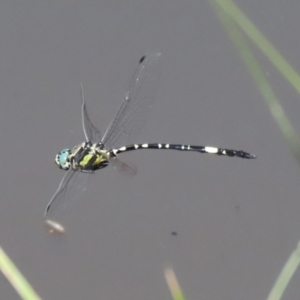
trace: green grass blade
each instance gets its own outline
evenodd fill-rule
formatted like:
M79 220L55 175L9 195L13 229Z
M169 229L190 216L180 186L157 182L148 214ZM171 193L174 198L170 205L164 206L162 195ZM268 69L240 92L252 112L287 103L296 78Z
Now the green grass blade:
M300 77L298 73L294 69L283 57L279 52L258 29L247 17L235 4L232 0L215 0L218 4L225 11L226 11L237 24L252 41L266 56L271 62L285 78L294 88L300 95Z
M185 300L185 298L181 290L180 286L178 282L175 274L172 268L166 268L165 271L165 278L166 280L171 293L174 300Z
M281 299L284 292L287 286L298 267L300 262L300 244L298 243L297 247L291 255L290 257L283 268L274 285L267 299L268 300L277 300Z
M290 147L300 162L299 152L300 146L299 138L293 129L268 81L254 56L251 51L239 28L235 25L238 24L243 30L248 32L248 36L259 37L256 42L261 42L264 37L257 32L255 27L240 11L233 3L231 0L210 0L219 18L226 30L230 38L239 52L247 68L251 74L258 87L272 114L288 142ZM298 267L300 262L300 244L298 244L297 248L292 254L286 263L269 295L268 300L280 300L286 288ZM264 53L269 57L271 62L279 55L279 59L283 59L273 46L267 41L264 40L260 48L265 50ZM292 84L296 84L299 76L294 70L289 67L285 60L282 60L277 66L281 67L284 66L282 73L290 73L290 78L296 81ZM251 29L255 32L250 33ZM269 49L271 54L268 53ZM240 26L242 23L244 26Z
M41 299L35 292L14 264L2 249L0 246L0 267L1 271L18 293L22 299L27 300L41 300Z
M294 130L280 103L272 89L272 88L257 61L251 51L249 46L242 33L238 25L246 23L248 26L243 25L248 29L247 33L256 27L247 19L242 19L245 17L230 0L210 0L218 16L226 31L239 53L245 65L249 71L252 77L259 89L264 99L267 104L272 115L279 127L282 133L286 139L292 152L300 164L300 138ZM273 45L271 48L273 53L277 53ZM260 35L259 43L264 38ZM252 36L258 35L256 31ZM232 18L234 14L236 18ZM238 18L239 22L235 22ZM267 46L267 50L271 49ZM299 81L299 89L300 87L300 79ZM265 54L268 56L267 51ZM231 14L228 14L229 10ZM236 12L238 16L235 15Z

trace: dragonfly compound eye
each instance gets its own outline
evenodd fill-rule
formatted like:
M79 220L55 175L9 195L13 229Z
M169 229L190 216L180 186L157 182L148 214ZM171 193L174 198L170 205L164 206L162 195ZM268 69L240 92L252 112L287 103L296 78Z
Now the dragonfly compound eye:
M56 155L55 161L58 166L62 169L67 170L70 168L70 163L68 158L70 153L70 149L65 149L61 151Z

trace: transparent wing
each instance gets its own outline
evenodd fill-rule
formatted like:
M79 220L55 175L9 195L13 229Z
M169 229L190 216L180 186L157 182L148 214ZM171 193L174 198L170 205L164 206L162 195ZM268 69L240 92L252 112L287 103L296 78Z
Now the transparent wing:
M159 59L162 53L152 53L141 58L139 66L130 83L129 88L121 105L115 117L108 128L101 141L104 145L106 149L116 148L134 143L141 130L146 118L149 108L153 103L158 86L160 69L159 66Z
M80 84L80 88L82 101L82 124L83 130L86 140L86 141L99 142L101 139L101 134L100 132L94 125L91 121L89 117L85 103L85 101L83 91L82 84Z
M126 163L119 159L120 158L114 157L110 159L110 161L115 169L116 169L121 173L128 176L135 176L137 172L137 169L135 165L131 163L127 162Z
M56 191L49 202L45 210L44 215L44 219L46 224L50 225L53 229L63 232L64 228L60 223L56 221L63 209L62 208L72 201L74 201L79 198L82 194L82 192L86 190L88 178L92 173L86 173L70 169L64 176L61 181Z

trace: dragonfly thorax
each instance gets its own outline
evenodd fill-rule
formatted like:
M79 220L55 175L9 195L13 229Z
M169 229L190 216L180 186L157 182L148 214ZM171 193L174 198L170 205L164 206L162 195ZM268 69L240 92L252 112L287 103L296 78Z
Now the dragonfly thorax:
M65 149L58 153L55 160L56 164L62 169L67 170L71 167L74 170L78 170L86 172L92 172L99 169L106 167L108 164L110 155L108 151L104 149L102 149L102 145L98 143L94 143L90 142L85 142L76 146L71 149Z

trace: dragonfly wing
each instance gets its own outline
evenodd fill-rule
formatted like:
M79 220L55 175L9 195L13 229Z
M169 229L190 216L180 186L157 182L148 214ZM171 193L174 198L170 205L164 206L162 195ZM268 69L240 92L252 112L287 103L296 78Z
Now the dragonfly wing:
M82 84L80 84L81 97L82 101L82 124L83 130L86 140L86 141L99 142L101 139L101 133L91 121L88 114L86 106L84 97Z
M118 158L116 157L114 157L110 159L110 161L115 169L116 169L123 174L128 176L132 176L136 175L137 171L137 170L136 166L131 163L127 162L126 163L121 160Z
M59 231L64 231L63 226L59 223L56 220L61 212L63 207L72 201L74 201L79 198L82 194L82 192L86 190L88 177L92 173L86 173L70 169L64 176L61 181L56 191L49 202L46 208L44 215L44 219L46 223L52 227L52 229Z
M146 118L149 108L153 104L158 86L160 69L159 66L159 59L162 53L152 53L141 58L139 66L131 80L128 90L122 103L115 117L108 128L101 141L104 145L106 149L116 148L134 143L141 130Z

